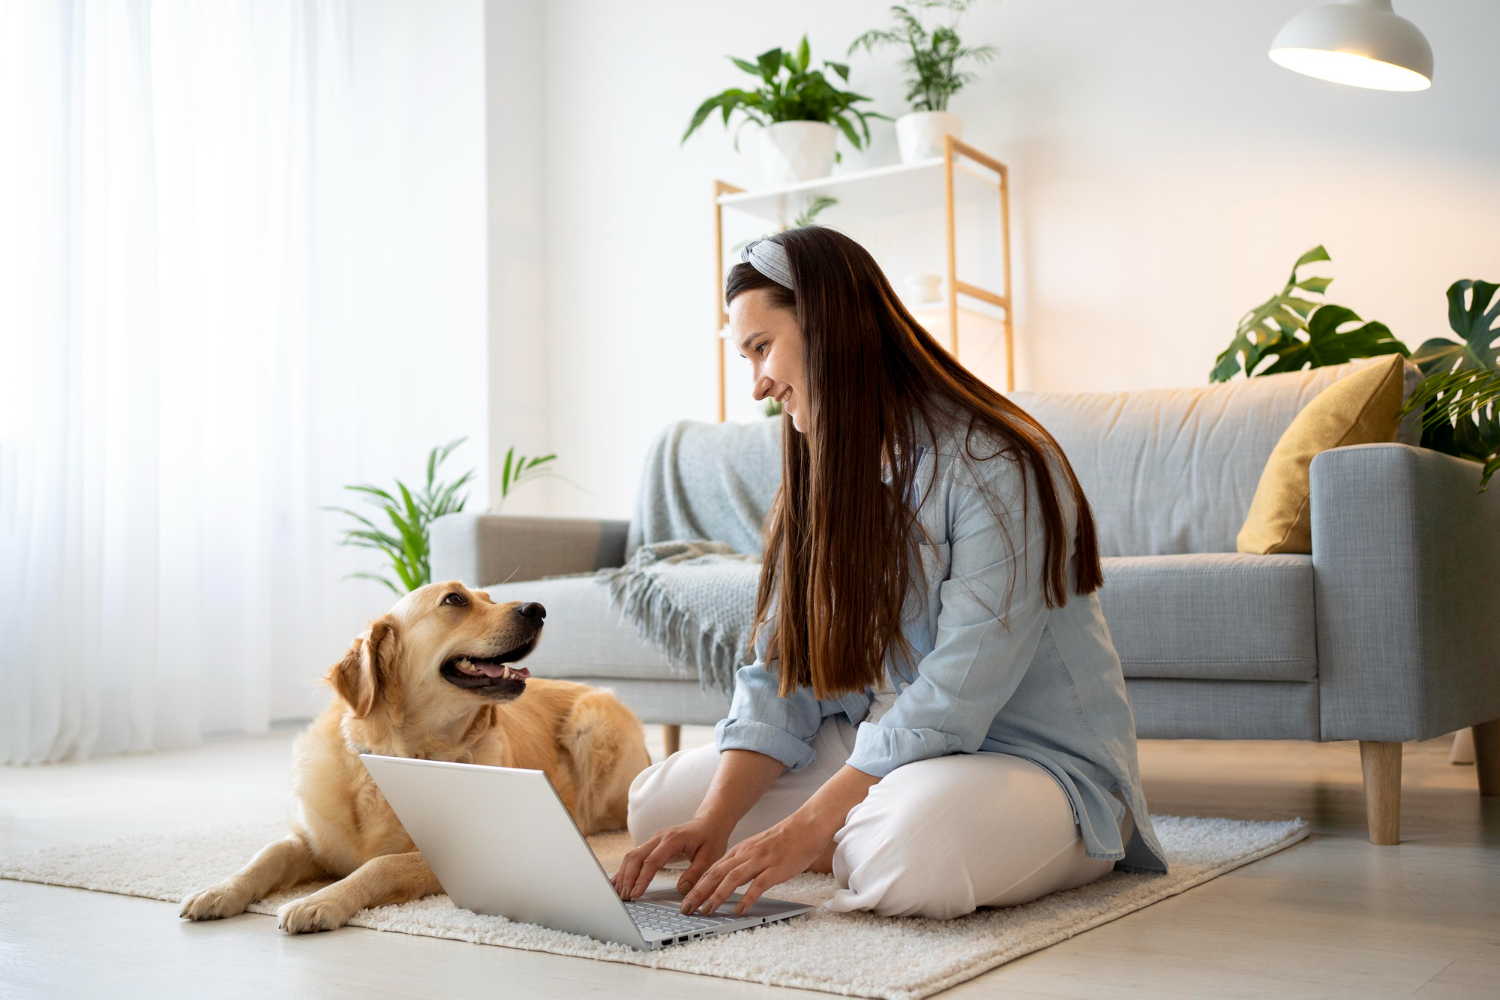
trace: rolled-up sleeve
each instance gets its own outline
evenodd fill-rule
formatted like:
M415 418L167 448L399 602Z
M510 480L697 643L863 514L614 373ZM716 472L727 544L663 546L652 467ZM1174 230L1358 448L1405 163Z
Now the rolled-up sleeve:
M1037 650L1050 615L1042 590L1045 534L1034 488L1023 520L1018 471L1005 459L994 459L984 465L1003 466L1007 482L987 484L998 494L999 517L967 477L955 477L950 496L949 574L939 587L940 606L933 649L919 661L916 679L903 689L888 712L877 723L861 723L849 765L880 778L906 763L961 752L978 752L994 719L1021 682Z
M814 759L812 741L819 727L823 713L820 703L807 688L802 688L783 698L778 696L779 676L768 668L759 655L756 662L737 670L735 688L728 717L718 723L716 729L716 745L719 750L742 749L755 751L777 759L790 770L800 770Z

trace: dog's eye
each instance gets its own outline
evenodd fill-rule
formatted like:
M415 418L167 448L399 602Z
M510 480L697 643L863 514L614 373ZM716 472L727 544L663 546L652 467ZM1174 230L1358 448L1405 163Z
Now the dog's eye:
M446 594L441 603L444 605L460 607L466 606L470 603L465 596L456 592Z

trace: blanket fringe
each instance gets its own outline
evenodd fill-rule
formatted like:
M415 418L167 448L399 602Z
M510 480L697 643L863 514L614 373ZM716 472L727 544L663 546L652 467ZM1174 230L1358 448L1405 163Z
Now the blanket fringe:
M661 647L671 667L686 675L696 674L701 688L709 688L732 694L735 676L741 657L733 645L733 640L716 629L704 627L696 617L673 604L652 574L629 566L599 571L600 583L607 583L612 603L621 609L622 617L634 620L638 636Z

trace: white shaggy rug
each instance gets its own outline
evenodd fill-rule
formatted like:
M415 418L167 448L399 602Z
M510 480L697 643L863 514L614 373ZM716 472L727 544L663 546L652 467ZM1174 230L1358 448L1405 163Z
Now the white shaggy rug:
M786 922L645 953L575 935L457 909L445 895L363 911L350 920L353 926L555 953L854 996L911 1000L931 995L1009 961L1115 919L1290 846L1308 835L1305 821L1272 822L1157 816L1152 821L1172 867L1167 876L1113 873L1092 884L1017 907L984 911L952 921L834 913L821 909ZM175 901L236 871L264 844L285 834L283 825L131 837L104 845L57 848L0 859L0 877ZM834 893L832 876L803 875L774 889L775 897L820 904ZM590 839L605 868L612 871L629 845L624 831ZM309 884L252 905L251 912L267 914L318 886ZM164 908L162 920L177 917ZM281 933L268 923L267 934Z

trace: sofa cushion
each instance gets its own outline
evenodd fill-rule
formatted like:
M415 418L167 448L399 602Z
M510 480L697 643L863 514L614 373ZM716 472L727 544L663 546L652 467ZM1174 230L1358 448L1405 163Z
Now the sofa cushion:
M1127 677L1307 682L1316 678L1312 559L1298 555L1260 555L1214 554L1105 558L1101 603ZM671 666L657 646L642 638L609 602L608 589L587 576L504 584L487 589L495 601L538 601L548 610L543 640L525 664L536 676L557 678L696 681Z
M1315 680L1317 671L1313 568L1310 556L1221 553L1104 558L1104 586L1098 595L1127 678L1307 682Z
M502 584L486 589L495 602L536 601L546 607L546 625L541 642L524 664L536 676L554 678L591 678L684 681L697 681L672 667L658 647L637 635L634 624L623 620L619 611L610 604L608 588L589 575Z
M1385 364L1374 364L1331 385L1303 409L1279 439L1261 475L1247 518L1237 537L1237 551L1250 554L1312 553L1309 467L1314 457L1323 451L1346 446L1393 442L1402 403L1403 357L1393 354Z
M1078 394L1017 392L1008 397L1036 418L1056 437L1078 476L1094 511L1103 556L1124 556L1233 551L1264 468L1279 439L1303 407L1335 381L1372 363L1363 361L1197 388ZM1420 381L1420 371L1409 365L1407 393Z

